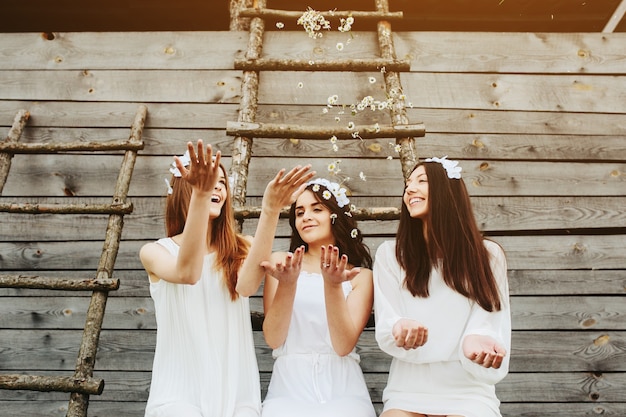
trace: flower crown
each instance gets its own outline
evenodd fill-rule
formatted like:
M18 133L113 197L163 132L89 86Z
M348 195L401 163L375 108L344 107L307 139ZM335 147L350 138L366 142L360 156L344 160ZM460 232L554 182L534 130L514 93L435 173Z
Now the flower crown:
M459 162L446 159L447 155L440 158L437 157L427 158L423 161L428 162L436 162L441 164L446 171L448 178L453 179L461 179L461 175L462 167L458 166Z
M331 193L335 198L339 207L342 208L350 203L350 200L346 197L346 188L341 188L339 184L327 180L322 178L318 178L310 181L305 184L308 186L313 184L312 190L315 192L319 192L320 186L324 186L327 190L323 192L322 197L328 201L331 197Z

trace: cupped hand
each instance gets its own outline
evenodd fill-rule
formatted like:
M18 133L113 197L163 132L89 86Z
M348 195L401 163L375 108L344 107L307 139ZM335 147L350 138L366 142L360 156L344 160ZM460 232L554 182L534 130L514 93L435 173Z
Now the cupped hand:
M174 157L175 164L181 174L182 179L186 181L195 189L201 192L212 192L214 189L220 177L220 168L221 152L219 151L213 156L211 145L207 145L205 150L202 139L197 140L197 153L192 142L187 143L190 159L189 167L185 167L178 156Z
M272 210L279 210L286 206L291 205L302 192L306 186L306 183L315 175L315 171L310 171L312 165L296 166L286 173L286 169L281 169L276 175L268 184L263 194L262 206Z
M287 253L284 262L278 262L274 264L268 261L264 261L260 264L268 275L272 276L282 283L287 284L291 284L296 283L300 273L304 252L304 246L301 246L292 253Z
M428 339L428 329L423 325L417 321L412 319L402 318L395 323L392 330L392 334L396 343L396 346L409 350L417 348L424 345Z
M464 355L473 362L486 368L492 368L496 369L500 368L503 360L506 355L506 351L503 346L490 336L480 335L469 335L464 338L462 347Z
M360 268L357 267L348 269L348 258L345 254L339 257L339 251L338 247L331 245L321 247L320 266L322 275L325 281L335 284L339 284L345 281L351 280L359 274Z

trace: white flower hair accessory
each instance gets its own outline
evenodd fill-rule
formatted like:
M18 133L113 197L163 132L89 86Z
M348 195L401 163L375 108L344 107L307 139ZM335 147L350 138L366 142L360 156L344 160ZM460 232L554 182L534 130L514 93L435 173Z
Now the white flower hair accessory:
M440 158L436 157L428 158L423 161L428 162L436 162L441 164L446 171L448 178L453 179L461 179L461 175L462 167L458 166L459 162L457 161L448 160L447 155Z
M318 178L308 182L306 186L313 185L312 189L315 192L319 191L320 185L325 187L331 193L323 192L323 199L329 200L332 193L337 201L338 206L342 208L350 203L350 202L346 195L346 189L339 186L339 184L327 180L322 178Z
M181 161L184 167L189 166L191 161L189 151L187 151L182 156L178 156ZM175 177L179 177L179 179L182 175L181 173L174 162L172 162L169 170Z
M189 151L187 151L182 155L178 157L185 168L190 165L191 161ZM173 176L178 178L182 177L182 174L173 161L169 169ZM171 195L174 192L169 180L166 177L164 180L167 188L167 193ZM231 190L231 194L234 187L234 178L231 176L228 177L229 185ZM215 159L215 157L212 158Z

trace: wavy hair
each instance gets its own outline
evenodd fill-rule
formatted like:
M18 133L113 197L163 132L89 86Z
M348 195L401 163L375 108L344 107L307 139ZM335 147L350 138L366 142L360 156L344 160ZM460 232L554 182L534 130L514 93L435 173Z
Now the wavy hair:
M230 185L225 181L226 197L219 216L212 221L210 241L216 247L216 269L222 272L225 284L233 301L239 297L235 289L238 277L238 272L249 250L249 243L237 230L231 199ZM166 235L171 237L182 233L187 217L192 190L191 186L181 178L172 176L171 182L172 192L166 199L165 217ZM226 175L226 170L221 163L220 167Z
M400 265L406 272L405 285L414 297L427 297L431 270L434 265L439 269L446 284L457 292L477 303L487 311L497 311L502 308L497 284L490 266L490 256L483 242L484 238L476 223L468 192L463 179L449 179L442 165L436 162L423 162L418 164L411 170L411 174L418 166L424 166L428 183L428 211L424 219L412 218L405 204L402 204L396 242L396 258ZM427 238L424 237L424 221L426 225Z
M345 254L348 258L349 264L359 267L372 268L372 258L369 249L363 241L363 236L361 232L357 227L357 223L350 213L349 206L339 207L333 192L328 200L323 197L324 191L329 190L325 186L320 184L318 191L314 191L313 184L310 184L304 189L312 192L316 200L329 210L331 214L335 214L336 218L331 226L331 232L341 255ZM296 220L295 211L296 203L294 202L291 206L289 214L289 222L292 231L290 245L290 251L295 251L299 246L304 246L306 251L308 251L308 244L304 242L297 230L295 224ZM356 229L358 234L353 238L351 232Z

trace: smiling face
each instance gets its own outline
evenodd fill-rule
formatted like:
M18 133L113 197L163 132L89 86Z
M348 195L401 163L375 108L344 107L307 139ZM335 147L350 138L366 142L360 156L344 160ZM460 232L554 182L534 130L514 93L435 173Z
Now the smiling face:
M226 183L227 179L224 171L221 167L220 172L220 176L211 196L210 208L211 206L210 215L210 219L218 218L226 201L228 192Z
M334 240L331 229L331 211L320 202L316 198L312 191L306 189L298 198L295 205L295 225L296 229L303 241L307 243L309 247L313 244L317 246L330 244L334 244Z
M428 179L426 173L425 168L422 164L414 170L406 181L403 201L406 206L409 213L412 218L419 218L424 219L428 212L428 194L429 190Z

